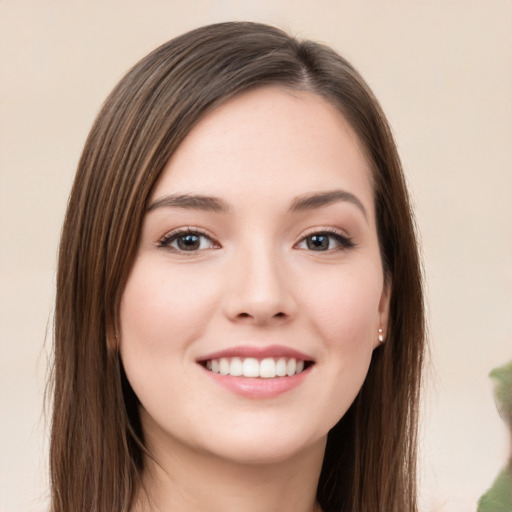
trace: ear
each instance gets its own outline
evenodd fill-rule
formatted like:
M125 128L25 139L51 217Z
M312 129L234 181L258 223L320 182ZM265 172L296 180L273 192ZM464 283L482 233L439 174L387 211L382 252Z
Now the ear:
M106 341L107 345L107 349L112 352L116 352L119 348L118 337L115 327L113 325L109 325L108 327L107 325Z
M389 319L390 301L392 289L392 284L390 278L385 278L384 281L378 308L378 324L375 335L375 343L373 348L376 348L385 342L387 336L389 323ZM382 341L378 338L382 335Z

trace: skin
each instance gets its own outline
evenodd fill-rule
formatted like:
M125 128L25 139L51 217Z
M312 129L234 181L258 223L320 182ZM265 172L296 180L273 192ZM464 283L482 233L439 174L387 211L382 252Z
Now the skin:
M151 501L140 495L136 509L187 511L312 511L327 433L353 402L366 376L373 350L378 346L378 328L387 329L389 291L385 285L377 237L370 167L356 136L339 111L317 95L263 87L231 99L200 121L170 159L155 187L144 223L139 249L121 301L119 343L126 374L141 403L140 412L147 445L154 459L147 460L144 478ZM300 385L275 397L261 398L242 396L217 384L197 360L213 352L239 346L267 346L276 344L302 351L315 361ZM226 212L165 204L166 198L184 194L212 196L225 202ZM308 194L341 191L350 193L320 206L295 211L289 207ZM199 245L192 251L179 250L184 239L168 237L178 229L200 231ZM321 235L324 251L313 245L311 235L329 230L341 236Z

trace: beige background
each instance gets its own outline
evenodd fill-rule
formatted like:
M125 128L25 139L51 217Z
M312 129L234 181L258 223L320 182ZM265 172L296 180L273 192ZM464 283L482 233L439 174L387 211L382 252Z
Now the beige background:
M264 21L332 45L358 67L380 99L394 129L414 199L423 242L431 317L432 360L423 417L421 511L461 512L474 510L477 498L488 487L507 457L508 441L505 427L495 411L488 374L492 368L512 358L512 0L448 1L227 1L42 1L0 0L0 335L2 350L0 365L0 512L44 511L47 493L45 424L43 397L50 328L58 237L73 174L86 134L102 101L127 68L159 44L188 29L211 22L239 19Z

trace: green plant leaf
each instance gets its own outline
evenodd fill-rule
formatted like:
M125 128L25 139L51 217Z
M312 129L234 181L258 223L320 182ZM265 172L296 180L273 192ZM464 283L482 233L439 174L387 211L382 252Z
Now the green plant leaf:
M490 376L494 383L494 391L497 408L501 416L508 422L512 422L512 361L507 364L491 371Z
M491 488L479 499L477 512L512 512L512 458L506 468L498 475ZM494 383L494 392L496 404L498 411L512 432L512 361L507 364L491 371L490 376Z
M510 467L502 471L496 479L493 485L479 500L477 512L512 512L512 472Z

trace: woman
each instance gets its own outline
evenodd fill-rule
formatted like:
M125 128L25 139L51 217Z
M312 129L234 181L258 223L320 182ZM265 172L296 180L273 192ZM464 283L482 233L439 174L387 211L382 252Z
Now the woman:
M125 76L106 101L87 139L71 195L60 247L55 325L54 407L50 453L53 512L173 510L416 511L415 457L418 403L424 340L423 298L418 253L406 188L392 135L378 103L358 73L331 49L311 42L299 42L275 28L253 23L226 23L197 29L173 40L148 55Z

